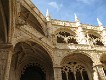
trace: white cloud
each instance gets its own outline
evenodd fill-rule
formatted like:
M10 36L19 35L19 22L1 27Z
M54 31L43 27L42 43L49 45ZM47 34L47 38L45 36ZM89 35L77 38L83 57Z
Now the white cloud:
M88 4L90 4L94 2L96 0L78 0L76 1L82 2Z
M60 8L64 5L62 4L57 4L57 2L51 2L47 4L51 6L53 6L51 7L58 9L56 10L62 9Z

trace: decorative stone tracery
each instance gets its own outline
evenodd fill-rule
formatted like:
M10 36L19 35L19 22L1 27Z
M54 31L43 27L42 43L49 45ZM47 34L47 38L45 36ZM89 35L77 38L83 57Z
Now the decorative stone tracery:
M4 15L4 13L2 14L5 16L3 17L10 21L6 21L10 23L5 28L5 24L2 25L0 29L1 29L0 36L0 80L20 80L22 75L24 74L27 69L27 68L32 67L39 69L45 74L46 80L71 80L69 79L76 80L106 80L106 57L103 56L102 60L100 60L100 57L102 53L106 54L106 41L105 37L106 35L106 31L104 27L103 29L103 25L95 26L80 23L80 21L72 22L57 20L50 18L50 20L49 20L43 16L41 12L38 10L36 6L34 6L30 0L21 0L23 1L17 0L18 1L14 0L11 1L7 0L9 2L9 6L6 5L6 8L10 9L7 11L2 7L0 11L1 14L4 11L9 17ZM12 51L5 48L2 46L7 44L10 43L14 46L14 50ZM6 1L4 3L4 0L0 0L0 4L2 2L4 7L6 3ZM2 29L6 28L7 30L5 31ZM3 22L1 19L1 23L6 23L4 22ZM17 11L17 15L16 17L16 13ZM66 56L69 55L69 57ZM100 51L100 56L99 54Z
M92 34L88 34L88 36L87 36L90 44L93 45L99 45L103 46L105 44L102 43L102 39L99 37Z
M62 80L92 80L89 69L91 64L91 61L88 67L88 65L85 64L90 62L89 61L89 60L86 59L84 63L83 61L84 61L83 57L84 59L84 54L82 58L80 53L80 55L78 54L73 54L73 55L69 57L65 57L67 58L63 60L65 61L63 61L61 70L62 74Z
M64 65L63 64L62 71L62 79L65 80L89 80L88 74L86 68L82 65L76 62L69 62L68 64Z
M78 44L76 40L76 39L75 35L69 33L64 31L65 32L61 32L57 33L57 43L67 43Z

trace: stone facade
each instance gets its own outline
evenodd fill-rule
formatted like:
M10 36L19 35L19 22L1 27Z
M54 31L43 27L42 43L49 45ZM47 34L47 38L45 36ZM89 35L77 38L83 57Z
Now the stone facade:
M2 25L7 31L7 32L2 28L0 27L1 31L3 32L0 36L0 80L29 80L30 77L33 80L106 80L106 29L99 20L100 19L97 19L98 23L99 26L95 26L87 24L82 24L78 18L75 13L75 22L71 22L52 19L51 18L49 13L47 9L46 17L45 18L42 14L33 3L29 0L11 0L8 4L10 5L9 10L9 22L7 27L3 25ZM2 0L0 0L0 4L4 4ZM0 12L3 11L3 7L0 7L1 8ZM5 12L1 14L5 14ZM5 19L3 15L2 17ZM34 77L33 75L32 72L33 74L34 72ZM29 69L29 74L28 72Z

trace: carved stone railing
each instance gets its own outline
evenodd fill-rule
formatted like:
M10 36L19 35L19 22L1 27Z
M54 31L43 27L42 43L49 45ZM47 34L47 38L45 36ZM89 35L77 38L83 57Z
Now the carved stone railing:
M85 24L80 25L84 28L88 29L99 30L99 26L97 26L86 24Z
M67 21L56 20L52 19L52 24L55 25L63 26L70 27L74 26L75 28L75 22L71 22Z
M52 24L55 25L63 26L68 27L76 27L76 23L74 22L64 21L53 19L52 20ZM97 30L98 31L99 30L99 26L97 26L86 24L82 24L81 22L81 27L84 28L88 29Z
M74 49L78 50L76 49L81 50L93 50L102 51L106 51L106 46L96 46L98 45L93 46L80 44L75 44L63 43L57 43L56 46L56 48L61 49Z

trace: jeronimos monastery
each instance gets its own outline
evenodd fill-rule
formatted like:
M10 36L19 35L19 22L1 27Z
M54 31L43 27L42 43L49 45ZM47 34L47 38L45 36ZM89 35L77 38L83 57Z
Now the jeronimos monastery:
M87 24L82 24L79 19L75 13L75 22L63 21L55 19L52 19L50 15L48 10L47 9L46 16L45 18L43 14L42 14L36 6L30 1L32 0L0 0L0 80L106 80L106 29L98 18L97 19L98 26L95 26Z

